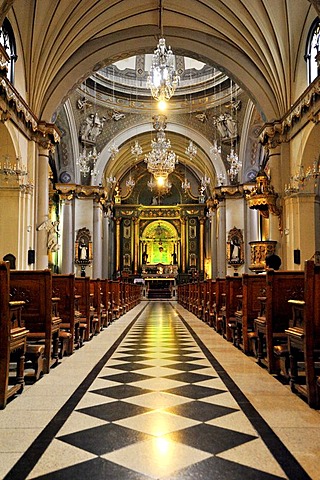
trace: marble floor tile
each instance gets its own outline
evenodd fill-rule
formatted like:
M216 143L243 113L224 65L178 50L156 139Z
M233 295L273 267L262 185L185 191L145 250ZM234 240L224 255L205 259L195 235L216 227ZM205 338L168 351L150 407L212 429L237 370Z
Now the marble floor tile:
M34 385L28 386L23 394L10 402L5 410L0 413L0 478L7 480L82 480L87 477L91 480L207 480L211 479L228 480L320 480L315 463L319 458L320 433L320 413L312 410L283 385L256 364L255 359L246 356L207 325L175 302L152 301L142 303L115 321L70 357L64 359L53 372Z

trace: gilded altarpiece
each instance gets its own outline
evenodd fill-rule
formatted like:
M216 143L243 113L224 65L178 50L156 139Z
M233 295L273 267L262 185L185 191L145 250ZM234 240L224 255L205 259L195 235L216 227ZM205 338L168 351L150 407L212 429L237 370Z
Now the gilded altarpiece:
M200 219L204 217L204 205L167 206L115 205L115 221L120 222L119 237L115 240L120 242L119 257L120 270L135 274L145 271L154 271L158 269L178 271L183 273L188 272L192 273L199 269L200 247L201 243L200 232Z

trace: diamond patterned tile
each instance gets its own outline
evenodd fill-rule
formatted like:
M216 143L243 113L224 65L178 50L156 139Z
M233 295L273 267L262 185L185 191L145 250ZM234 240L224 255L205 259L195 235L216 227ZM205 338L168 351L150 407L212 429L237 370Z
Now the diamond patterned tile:
M203 366L190 363L186 362L187 363L173 363L171 362L165 366L169 367L167 368L172 368L177 370L188 371L194 371L198 370L203 369Z
M149 475L153 479L159 479L170 475L174 472L181 469L210 457L207 453L181 444L169 441L160 437L144 442L138 443L103 456L105 458L113 462L145 475Z
M77 406L68 417L47 449L38 458L38 462L26 480L38 478L78 480L90 475L90 480L103 479L122 480L204 480L281 479L290 478L287 467L286 475L271 453L270 441L267 447L258 435L258 425L249 421L220 377L201 347L201 342L195 339L169 303L159 302L150 305L130 330L95 378L90 377L90 389L76 402ZM192 315L186 313L186 319L199 323ZM285 470L286 459L279 461ZM200 323L202 332L208 327ZM307 478L295 474L293 478ZM33 459L38 454L33 450Z
M149 359L150 358L144 355L124 355L126 356L116 357L117 360L125 362L142 362Z
M137 382L134 383L134 386L139 387L143 389L147 389L155 391L164 391L168 389L177 388L184 385L184 382L180 382L175 380L171 380L166 377L156 377L148 380L144 380Z
M139 370L147 368L149 368L149 365L146 365L142 363L116 363L110 368L114 368L118 370L129 371ZM109 363L108 366L109 368Z
M213 454L217 454L248 442L258 437L226 429L205 424L200 424L195 426L169 434L169 436L165 436L167 439L186 444L190 446Z
M186 355L182 354L184 355L174 355L166 359L178 362L182 362L186 361L190 362L203 359L203 355L195 356L190 356Z
M136 415L140 415L149 411L150 409L136 405L125 402L119 401L113 402L101 405L79 409L78 412L111 422Z
M199 373L191 372L184 372L182 373L174 374L167 376L167 378L187 383L193 383L202 382L206 380L210 380L213 378L207 375L203 375Z
M204 479L227 480L283 480L284 477L274 476L256 469L247 467L240 464L224 460L217 457L210 457L174 473L169 476L162 477L162 480L185 480Z
M180 371L179 370L175 370L171 368L157 366L155 367L149 367L146 369L141 371L143 372L147 375L151 377L164 377L172 375L175 373L180 373ZM138 371L137 369L136 373L140 373L139 369Z
M141 395L149 392L151 390L148 390L129 385L120 385L118 386L93 390L92 393L93 393L119 399L124 399L133 396Z
M215 419L219 417L226 416L238 410L229 407L225 407L204 402L192 401L187 403L179 405L166 409L166 411L171 413L185 417L194 419L203 422L207 422L210 420Z
M102 379L108 380L113 382L126 383L124 384L146 380L153 378L148 375L141 374L134 372L135 373L129 372L125 372L127 373L120 373L117 374L100 377Z
M119 449L137 442L150 439L151 437L144 433L135 430L131 430L122 426L110 423L105 425L89 429L58 437L58 439L62 441L97 455L101 455Z
M187 428L198 424L198 421L161 411L155 411L120 420L114 423L122 426L148 434L155 436L162 436L168 433Z
M187 384L185 385L167 390L167 393L176 394L182 396L184 396L195 399L200 399L206 397L212 396L213 395L217 395L224 392L221 390L211 388L199 386L196 384ZM117 387L112 387L115 388Z
M35 477L39 480L82 480L85 478L90 478L90 480L151 480L150 477L136 472L104 459L100 458L95 458L95 459L87 461L49 473Z
M190 401L188 398L176 395L172 395L164 392L153 392L147 394L129 398L125 400L130 403L134 403L134 404L148 407L152 409L162 409L166 408L170 406L177 405L182 403L186 403Z

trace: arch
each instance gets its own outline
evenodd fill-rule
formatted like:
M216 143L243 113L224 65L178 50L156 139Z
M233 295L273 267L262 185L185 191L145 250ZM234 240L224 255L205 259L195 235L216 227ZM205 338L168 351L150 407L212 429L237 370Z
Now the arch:
M97 185L105 183L103 179L111 175L118 179L126 173L130 166L126 160L125 156L122 162L120 153L113 159L110 153L109 149L114 140L119 149L138 135L145 134L150 138L150 122L145 122L127 129L116 136L104 148L101 152L97 164L97 169L99 173L94 181ZM200 132L194 130L187 126L172 122L168 122L166 131L176 133L180 135L184 138L189 138L200 147L203 152L200 158L200 163L187 163L189 168L195 171L199 179L205 170L214 177L217 177L220 173L226 175L226 168L220 155L217 155L214 165L209 151L212 145L208 139L203 136Z

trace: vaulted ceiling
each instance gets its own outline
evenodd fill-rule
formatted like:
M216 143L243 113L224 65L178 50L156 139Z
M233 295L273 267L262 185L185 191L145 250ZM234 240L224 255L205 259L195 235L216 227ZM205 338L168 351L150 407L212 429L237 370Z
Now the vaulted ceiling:
M173 47L176 54L184 54L216 66L234 79L248 94L266 121L281 117L306 86L300 71L305 68L303 57L307 32L307 26L316 15L319 2L304 0L186 0L163 0L163 22L165 38ZM105 65L134 54L152 52L159 34L159 0L105 0L0 0L0 19L7 15L18 34L17 43L22 46L24 67L21 71L25 85L27 100L36 115L43 120L49 121L57 108L69 94L84 78Z

